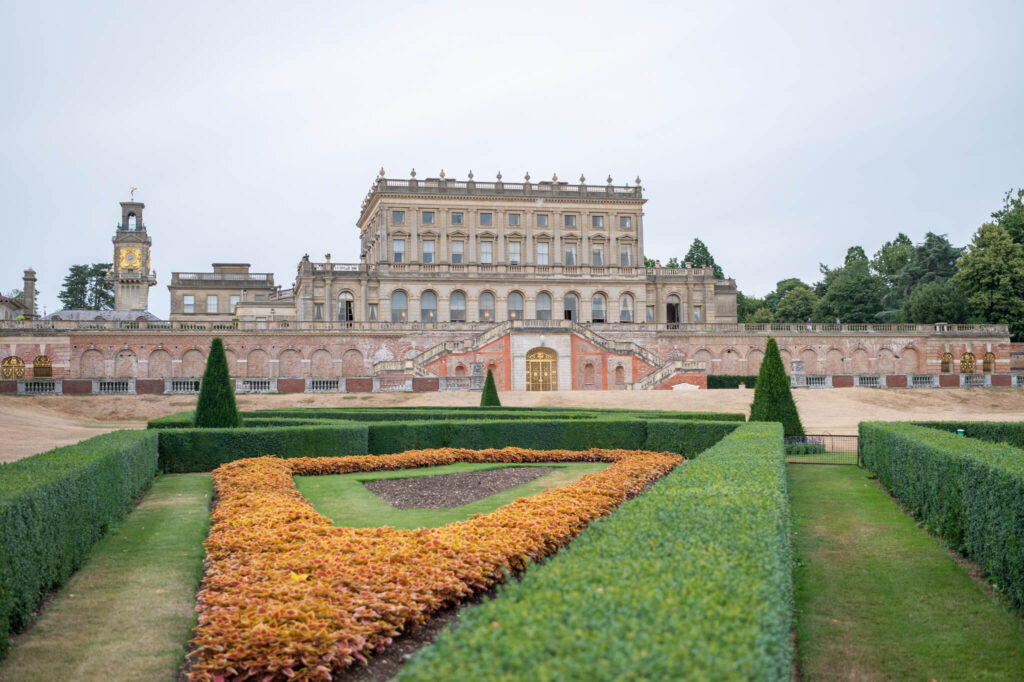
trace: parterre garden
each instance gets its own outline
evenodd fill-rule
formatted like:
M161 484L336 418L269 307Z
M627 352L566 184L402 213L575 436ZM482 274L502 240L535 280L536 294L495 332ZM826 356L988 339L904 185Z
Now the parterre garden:
M136 656L161 655L162 672L122 673L117 660L107 659L107 679L176 678L181 661L193 680L336 679L378 655L395 639L425 624L433 615L486 593L494 596L461 610L457 627L443 632L402 667L398 679L789 679L793 673L793 634L806 614L794 611L792 533L782 426L745 421L743 415L536 408L274 409L247 413L239 428L195 428L188 413L154 420L147 431L108 434L0 467L0 647L10 652L0 679L70 679L76 676L18 652L42 650L36 632L44 629L51 647L76 635L49 616L72 611L98 555L134 561L145 552L117 544L150 498L177 480L213 480L214 495L204 553L177 547L145 559L153 564L184 561L177 590L138 589L154 600L147 612L110 625L122 640L150 624L164 601L196 598L193 617L178 615L159 640L135 642ZM967 425L967 438L948 432L964 425L862 424L862 462L923 525L974 561L1018 610L1024 603L1024 431L1017 425ZM563 465L598 461L602 468L528 497L483 499L465 517L431 528L337 526L299 491L295 478L461 466ZM199 493L188 503L202 510L211 500ZM39 611L45 596L72 581Z

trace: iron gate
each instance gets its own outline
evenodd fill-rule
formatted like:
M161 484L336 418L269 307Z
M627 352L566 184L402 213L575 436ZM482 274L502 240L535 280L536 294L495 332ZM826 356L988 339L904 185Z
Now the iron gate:
M786 459L787 463L824 464L837 465L859 465L859 440L857 435L836 435L835 434L809 434L801 436L789 436L785 437Z

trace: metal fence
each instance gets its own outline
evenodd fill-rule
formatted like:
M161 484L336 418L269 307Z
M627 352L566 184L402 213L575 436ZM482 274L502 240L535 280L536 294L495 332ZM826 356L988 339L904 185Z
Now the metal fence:
M809 434L801 436L789 436L785 438L786 458L787 463L843 465L859 465L859 448L858 435Z

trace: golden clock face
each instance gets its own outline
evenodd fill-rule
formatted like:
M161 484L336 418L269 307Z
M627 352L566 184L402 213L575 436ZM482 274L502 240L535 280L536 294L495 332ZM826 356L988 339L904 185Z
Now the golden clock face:
M135 248L122 248L120 252L120 269L140 269L142 258L141 249Z

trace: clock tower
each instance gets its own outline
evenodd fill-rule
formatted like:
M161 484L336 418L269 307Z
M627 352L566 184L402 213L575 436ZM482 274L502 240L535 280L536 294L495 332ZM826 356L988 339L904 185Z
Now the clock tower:
M115 297L114 310L138 310L143 311L148 309L148 288L156 284L156 275L151 269L150 253L151 239L147 233L143 218L144 203L131 201L120 203L122 210L122 219L112 240L114 245L113 266L106 279L113 285Z

